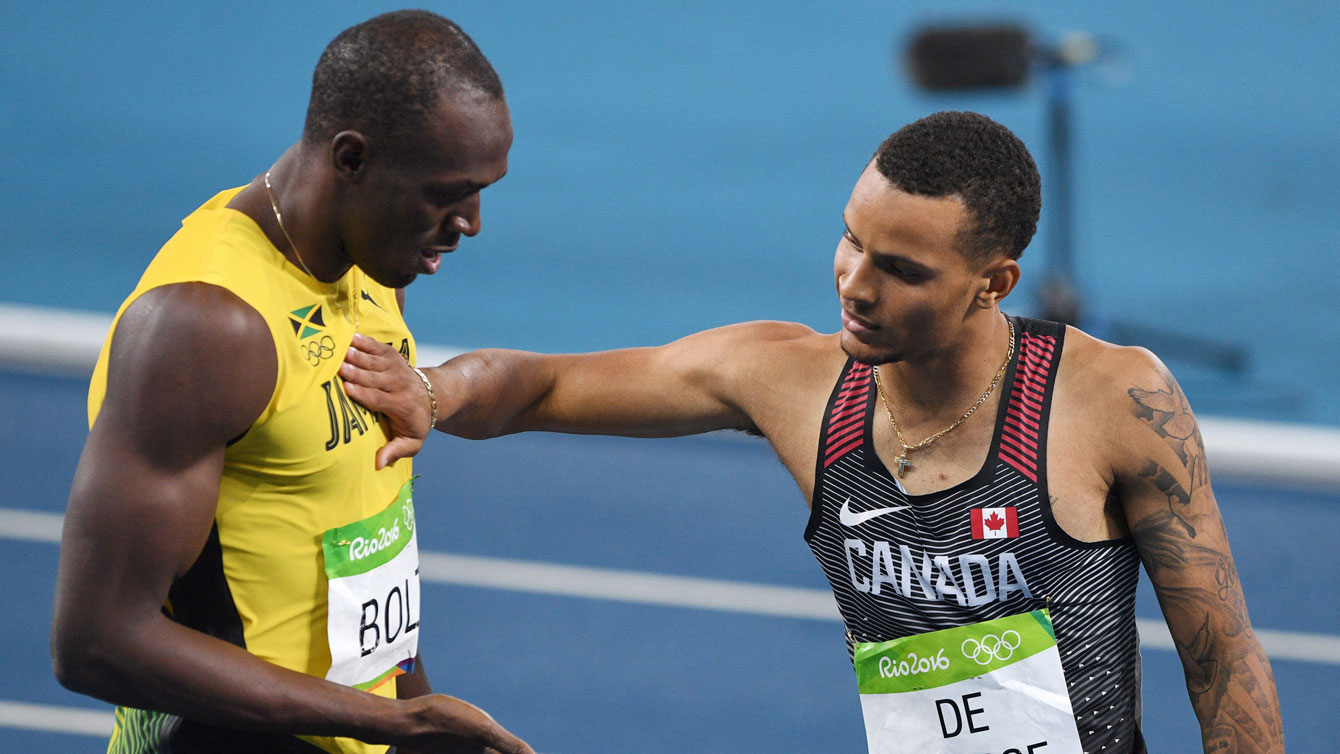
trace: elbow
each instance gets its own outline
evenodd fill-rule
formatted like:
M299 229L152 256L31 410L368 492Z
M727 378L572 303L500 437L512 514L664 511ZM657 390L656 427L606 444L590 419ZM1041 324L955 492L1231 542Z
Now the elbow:
M78 643L64 638L62 632L53 626L50 648L51 663L53 674L60 685L68 690L83 694L91 693L92 686L89 659Z
M106 640L100 640L96 631L80 631L59 620L53 621L50 645L50 655L53 674L60 685L73 692L103 698L109 693L108 680L117 678L118 673L109 659L113 656L103 645Z

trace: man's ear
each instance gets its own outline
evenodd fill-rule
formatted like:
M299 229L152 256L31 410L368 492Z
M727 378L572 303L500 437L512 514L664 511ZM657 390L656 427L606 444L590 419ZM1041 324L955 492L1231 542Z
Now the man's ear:
M366 137L358 131L347 130L336 134L331 141L331 152L332 166L338 176L349 182L357 182L362 179L371 151L370 145Z
M996 256L983 267L979 274L982 281L973 303L982 308L990 308L996 306L1012 292L1020 278L1021 271L1017 260L1002 256Z

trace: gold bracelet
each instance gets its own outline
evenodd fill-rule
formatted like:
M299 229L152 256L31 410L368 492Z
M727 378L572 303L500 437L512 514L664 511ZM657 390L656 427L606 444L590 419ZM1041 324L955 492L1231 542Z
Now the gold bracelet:
M430 430L435 427L438 417L438 405L433 386L423 371L416 367L410 366L423 383L428 393L431 407L431 419Z

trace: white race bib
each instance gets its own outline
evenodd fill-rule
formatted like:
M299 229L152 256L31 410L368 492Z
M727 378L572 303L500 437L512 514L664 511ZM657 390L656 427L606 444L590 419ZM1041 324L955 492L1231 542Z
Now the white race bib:
M419 564L412 493L412 480L405 482L392 504L377 515L326 531L322 540L328 584L328 640L333 662L325 679L369 691L401 673L413 672L413 661L417 654L419 607Z
M1049 614L1043 609L976 624L878 643L856 643L854 658L870 754L918 753L927 754L1083 754Z

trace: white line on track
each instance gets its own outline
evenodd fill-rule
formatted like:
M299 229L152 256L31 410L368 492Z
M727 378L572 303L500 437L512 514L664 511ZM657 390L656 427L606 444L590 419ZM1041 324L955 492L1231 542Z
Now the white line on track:
M797 619L839 621L833 594L826 590L669 575L427 551L420 551L421 577L424 582L681 608L699 609ZM1340 666L1340 637L1333 635L1259 629L1255 632L1271 659ZM0 507L0 538L55 543L60 539L62 515ZM1143 648L1171 650L1174 646L1167 628L1160 620L1137 619Z

